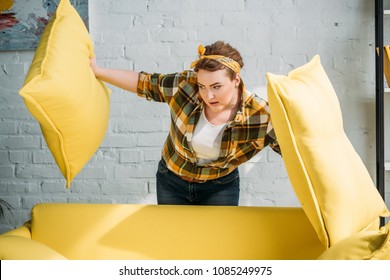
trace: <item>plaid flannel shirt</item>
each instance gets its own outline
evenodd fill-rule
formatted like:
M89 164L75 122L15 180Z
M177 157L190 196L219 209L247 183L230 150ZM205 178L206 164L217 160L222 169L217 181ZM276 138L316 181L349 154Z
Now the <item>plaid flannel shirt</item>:
M278 145L270 117L268 103L244 88L242 96L241 108L233 119L227 123L224 129L221 144L219 158L213 162L203 165L198 164L196 156L192 146L192 139L195 127L203 109L204 104L200 98L197 81L197 75L194 71L188 70L181 73L177 73L165 75L140 72L137 88L137 94L142 97L159 102L165 102L170 106L171 120L170 131L162 151L162 157L170 170L179 176L185 176L200 180L212 180L227 175L241 164L249 160L267 145L280 154L280 149Z

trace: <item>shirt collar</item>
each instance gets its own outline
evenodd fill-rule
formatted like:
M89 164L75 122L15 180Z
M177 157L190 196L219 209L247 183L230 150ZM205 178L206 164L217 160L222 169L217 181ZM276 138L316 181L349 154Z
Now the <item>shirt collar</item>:
M246 88L244 84L242 87L241 104L240 108L237 112L235 116L232 121L232 124L230 125L237 125L245 123L245 122L248 117L246 107L247 109L247 104L252 100L254 95L249 91Z

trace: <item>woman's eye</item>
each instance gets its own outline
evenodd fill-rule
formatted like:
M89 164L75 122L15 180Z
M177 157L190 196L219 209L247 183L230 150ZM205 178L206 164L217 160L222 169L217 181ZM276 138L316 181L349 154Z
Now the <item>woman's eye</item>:
M220 89L221 87L219 84L218 86L214 86L214 89Z

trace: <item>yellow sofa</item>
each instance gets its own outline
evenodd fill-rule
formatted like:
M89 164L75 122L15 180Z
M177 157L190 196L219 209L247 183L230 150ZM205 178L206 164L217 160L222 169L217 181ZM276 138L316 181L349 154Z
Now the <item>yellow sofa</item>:
M32 222L0 236L0 259L160 259L184 259L199 260L220 259L315 259L325 250L304 212L301 208L206 206L125 205L101 204L39 204L32 209Z
M317 55L312 61L292 71L287 76L268 74L268 95L272 119L281 148L287 171L302 208L260 207L128 205L76 204L39 204L34 207L31 214L31 222L0 236L0 259L221 259L390 259L390 223L379 229L379 217L388 217L389 211L376 189L364 165L344 132L340 107L334 91Z

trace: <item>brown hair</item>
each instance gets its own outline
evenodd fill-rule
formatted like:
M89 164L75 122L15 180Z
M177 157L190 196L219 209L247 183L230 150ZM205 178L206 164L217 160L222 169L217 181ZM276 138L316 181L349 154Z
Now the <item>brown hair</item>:
M243 60L238 50L234 48L229 44L222 41L217 41L212 44L204 47L206 48L204 55L219 55L224 56L230 58L234 60L239 64L242 69L244 65ZM226 69L227 73L231 80L235 79L236 74L235 72L217 61L216 60L204 58L195 65L194 70L196 73L200 69L206 70L211 72L219 70ZM240 83L242 83L242 79Z

